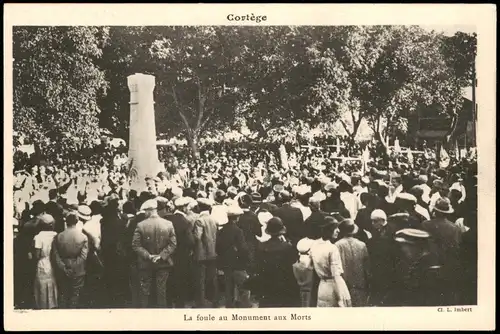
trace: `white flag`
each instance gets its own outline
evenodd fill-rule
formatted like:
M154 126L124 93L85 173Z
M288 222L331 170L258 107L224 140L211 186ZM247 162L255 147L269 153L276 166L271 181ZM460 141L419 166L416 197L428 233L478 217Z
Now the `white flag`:
M407 154L407 158L410 165L413 165L414 160L411 149L408 149Z
M447 168L450 162L450 158L443 146L441 146L440 155L440 159L439 164L440 168Z
M397 138L394 143L394 150L396 153L400 153L401 152L401 148L399 142L399 141Z

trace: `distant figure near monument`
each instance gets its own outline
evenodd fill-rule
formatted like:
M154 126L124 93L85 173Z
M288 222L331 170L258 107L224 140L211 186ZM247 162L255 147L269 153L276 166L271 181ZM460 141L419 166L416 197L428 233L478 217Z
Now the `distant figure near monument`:
M128 76L127 82L130 93L130 110L129 143L128 165L129 169L129 175L131 179L131 188L139 192L147 190L145 179L147 177L155 177L161 169L156 144L156 135L154 105L154 100L153 93L155 85L155 76L138 73Z

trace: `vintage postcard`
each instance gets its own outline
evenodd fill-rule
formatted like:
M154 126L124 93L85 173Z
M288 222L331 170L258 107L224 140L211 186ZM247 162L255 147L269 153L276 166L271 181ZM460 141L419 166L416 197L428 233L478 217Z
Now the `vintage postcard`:
M196 4L6 4L4 20L4 321L6 330L295 330L363 329L368 330L490 330L495 328L495 295L496 13L494 5Z

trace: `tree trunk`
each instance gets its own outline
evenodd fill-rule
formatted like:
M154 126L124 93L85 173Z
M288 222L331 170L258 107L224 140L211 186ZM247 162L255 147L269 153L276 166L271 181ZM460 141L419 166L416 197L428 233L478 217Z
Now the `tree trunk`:
M200 155L198 144L198 137L196 134L189 132L187 138L189 144L191 149L191 151L193 158L198 159L199 159Z

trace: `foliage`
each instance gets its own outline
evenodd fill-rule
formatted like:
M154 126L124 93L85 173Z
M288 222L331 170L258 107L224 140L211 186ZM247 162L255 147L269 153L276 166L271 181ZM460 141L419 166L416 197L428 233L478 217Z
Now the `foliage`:
M476 47L476 36L461 33L448 37L413 26L263 26L259 27L213 26L144 27L22 27L14 29L14 105L15 129L29 134L38 141L63 140L84 145L97 137L99 126L110 129L115 136L128 139L129 101L127 76L136 73L152 74L156 77L155 102L157 134L185 137L195 153L200 139L228 129L237 129L243 124L262 139L292 141L318 127L332 132L329 126L339 122L353 141L362 123L367 122L382 141L388 136L402 136L407 133L412 116L425 110L433 114L456 115L460 102L461 87L467 86L471 79Z
M97 100L101 94L105 94L107 85L103 72L96 66L96 61L102 54L102 49L108 38L108 29L97 27L14 27L13 33L14 79L14 130L25 135L30 141L38 143L64 140L69 149L77 149L83 146L91 146L93 141L99 136L98 117L100 110Z

